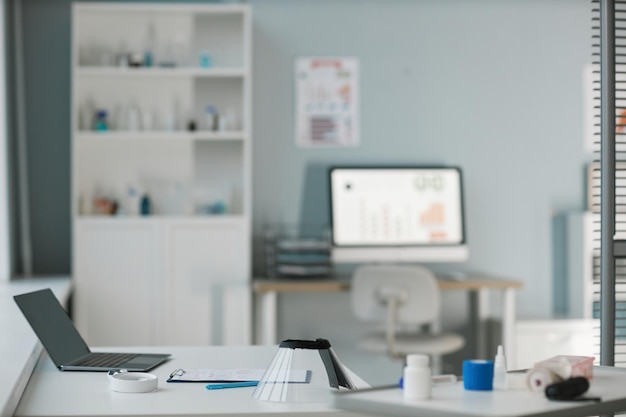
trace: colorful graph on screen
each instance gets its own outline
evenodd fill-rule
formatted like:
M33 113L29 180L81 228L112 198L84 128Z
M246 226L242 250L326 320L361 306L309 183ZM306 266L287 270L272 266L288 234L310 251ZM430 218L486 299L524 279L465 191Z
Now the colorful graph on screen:
M460 172L456 169L400 169L394 168L382 169L363 168L365 169L338 169L332 171L331 178L333 238L336 245L375 245L379 244L398 245L461 243L463 238L461 183Z

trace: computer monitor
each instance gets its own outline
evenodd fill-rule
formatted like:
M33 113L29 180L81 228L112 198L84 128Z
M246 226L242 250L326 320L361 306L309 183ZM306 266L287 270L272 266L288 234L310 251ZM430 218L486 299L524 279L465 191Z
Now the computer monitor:
M332 261L338 263L389 262L414 263L461 262L468 259L469 253L465 231L462 174L459 167L333 167L329 168L330 213L332 244Z

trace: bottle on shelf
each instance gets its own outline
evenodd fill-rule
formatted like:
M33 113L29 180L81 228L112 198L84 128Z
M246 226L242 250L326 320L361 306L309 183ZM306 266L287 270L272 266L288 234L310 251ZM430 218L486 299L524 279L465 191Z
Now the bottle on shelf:
M188 65L189 58L188 55L188 42L184 34L180 33L174 37L174 49L175 53L174 60L175 66L180 67L184 67Z
M93 129L97 131L107 131L109 130L109 126L107 116L107 111L103 109L101 109L95 112L95 119L93 125Z
M234 110L235 109L229 108L223 113L219 114L218 123L218 130L223 132L226 131L231 131L236 130L236 118Z
M212 67L212 59L211 54L206 50L204 50L200 52L198 56L199 60L199 66L202 68L208 68Z
M113 107L109 121L109 130L124 130L125 126L124 113L125 109L123 105L117 102Z
M205 108L205 121L206 129L209 131L215 131L217 128L217 124L218 114L216 106L212 105L207 105Z
M157 61L159 66L165 68L172 68L176 66L175 54L174 50L175 46L171 40L164 40L161 50L159 54L159 60Z
M150 215L152 213L151 202L150 198L147 194L143 194L140 201L140 214L144 216Z
M171 105L169 110L165 116L163 120L163 127L165 131L174 131L179 130L180 108L178 99L174 99Z
M126 213L131 216L135 216L140 214L141 205L140 194L138 187L131 183L127 186L126 197Z
M143 65L148 68L154 66L156 61L155 60L156 32L154 22L150 21L148 24L147 33L144 47L143 56Z
M143 119L141 111L138 105L133 100L129 105L126 111L126 121L125 125L126 130L131 131L141 131L143 128Z
M79 129L85 131L94 129L94 125L95 107L91 98L87 98L83 103L79 109L79 115L78 119L79 125Z
M130 67L135 68L143 67L144 63L144 54L140 52L137 51L133 51L133 52L129 54L129 65Z
M110 67L115 65L115 60L114 55L110 48L110 47L103 45L99 45L97 52L97 59L96 64L103 67Z
M192 132L197 130L197 123L193 113L190 109L189 111L186 112L186 114L185 127L187 131Z
M127 46L125 42L121 42L118 49L116 57L116 62L119 67L128 67L130 63L129 60L129 53L130 53Z

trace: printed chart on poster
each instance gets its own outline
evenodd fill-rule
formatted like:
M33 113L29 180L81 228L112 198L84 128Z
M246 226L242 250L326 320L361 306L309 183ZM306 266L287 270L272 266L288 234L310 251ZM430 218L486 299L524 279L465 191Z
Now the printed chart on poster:
M328 147L355 146L359 145L359 104L358 77L359 73L358 62L356 58L311 57L298 59L295 64L296 92L296 110L295 114L296 138L296 144L305 147Z

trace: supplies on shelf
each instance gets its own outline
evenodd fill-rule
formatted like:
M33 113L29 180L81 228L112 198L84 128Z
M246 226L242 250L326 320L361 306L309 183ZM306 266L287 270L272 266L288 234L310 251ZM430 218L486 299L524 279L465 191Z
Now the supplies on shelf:
M142 216L151 215L182 216L194 214L190 199L190 185L188 180L153 178L144 178L136 184L132 181L122 188L109 184L105 187L98 187L91 193L83 192L79 199L78 214L86 216ZM224 207L220 214L224 213L226 209Z
M191 61L189 57L190 41L184 33L178 33L168 37L157 37L157 30L153 21L149 21L146 25L145 39L139 43L144 43L140 46L137 42L122 40L115 45L112 40L84 42L79 46L79 65L85 67L111 67L134 68L144 68L159 67L163 68L186 67L190 65ZM128 46L133 43L133 47Z
M297 225L289 226L282 225L267 227L265 233L266 274L271 278L284 277L316 277L329 275L331 271L330 254L330 241L328 228L324 226Z
M215 105L207 105L197 113L190 105L185 112L183 106L177 97L164 104L159 102L160 108L154 103L142 106L134 99L118 102L108 106L97 105L92 98L86 98L78 109L78 116L77 121L79 130L84 132L93 131L103 132L108 131L129 132L150 131L154 132L159 131L172 132L185 130L190 132L200 130L208 132L228 132L236 131L239 127L237 120L237 113L234 108L229 107L222 111Z
M112 110L108 109L107 106L96 106L93 99L86 99L78 110L78 126L81 131L114 131L127 132L150 131L161 131L172 132L186 129L190 131L196 130L196 123L192 115L185 119L183 117L179 100L175 97L171 102L161 106L161 112L155 105L149 106L140 106L137 100L121 101L109 106Z

